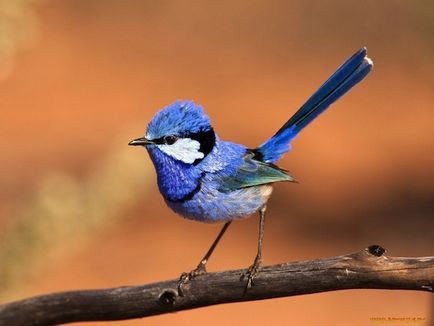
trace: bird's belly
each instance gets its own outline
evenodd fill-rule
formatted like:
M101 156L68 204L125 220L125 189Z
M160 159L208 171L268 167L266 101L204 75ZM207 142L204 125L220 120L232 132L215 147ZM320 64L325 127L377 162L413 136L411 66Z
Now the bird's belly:
M222 192L212 187L203 186L201 190L196 193L191 199L184 202L173 202L166 200L166 202L172 210L186 218L198 221L211 223L216 222L222 222L237 219L244 218L256 212L265 204L271 195L272 189L272 185L263 185L239 189L228 192Z

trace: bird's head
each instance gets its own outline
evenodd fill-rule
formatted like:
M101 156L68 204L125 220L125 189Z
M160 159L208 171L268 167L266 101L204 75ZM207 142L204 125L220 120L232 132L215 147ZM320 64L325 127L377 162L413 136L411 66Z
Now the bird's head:
M134 146L143 146L152 151L158 151L165 155L169 156L178 161L188 164L197 164L210 153L214 147L216 140L215 134L210 124L209 118L205 115L202 108L191 101L177 101L158 111L148 125L145 136L133 140L128 144Z

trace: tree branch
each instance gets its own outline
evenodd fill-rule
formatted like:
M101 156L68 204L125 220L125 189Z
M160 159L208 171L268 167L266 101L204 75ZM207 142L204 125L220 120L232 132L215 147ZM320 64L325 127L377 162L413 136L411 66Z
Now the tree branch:
M184 286L184 296L179 296L177 291L178 279L139 286L131 286L97 290L82 290L44 295L6 304L0 306L0 325L49 325L81 321L100 321L130 319L225 303L257 300L346 289L391 289L412 290L433 292L434 284L434 257L389 257L384 254L384 249L379 246L373 245L360 252L336 257L280 264L261 268L253 286L245 293L245 280L239 281L246 270L236 270L200 275Z

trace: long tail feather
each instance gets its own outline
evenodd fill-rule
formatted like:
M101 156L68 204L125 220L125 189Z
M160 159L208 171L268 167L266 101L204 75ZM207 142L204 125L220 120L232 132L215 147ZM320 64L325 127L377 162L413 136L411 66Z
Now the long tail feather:
M372 60L366 56L367 50L364 46L335 71L326 81L307 101L271 138L254 150L259 159L265 162L270 163L276 162L280 157L290 149L290 142L298 133L321 113L327 109L330 105L342 96L358 83L371 71L373 64Z

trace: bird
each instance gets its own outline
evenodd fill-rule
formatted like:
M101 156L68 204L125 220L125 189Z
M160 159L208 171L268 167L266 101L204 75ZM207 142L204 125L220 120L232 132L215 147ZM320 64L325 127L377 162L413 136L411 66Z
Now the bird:
M144 136L132 140L128 145L145 147L156 169L158 188L168 207L183 217L196 221L210 223L223 223L223 226L209 249L194 269L187 273L182 273L179 280L178 291L182 296L185 284L199 275L206 273L206 265L223 235L234 220L243 219L259 211L259 232L255 259L242 278L247 280L245 289L252 287L262 262L262 249L267 203L272 193L274 182L296 182L295 178L285 169L279 167L275 164L291 147L291 142L299 133L304 128L333 103L366 77L373 67L373 62L367 55L367 50L364 46L354 54L339 67L274 135L257 147L251 148L234 142L222 141L214 130L208 117L201 106L190 100L178 100L158 111L149 123Z

